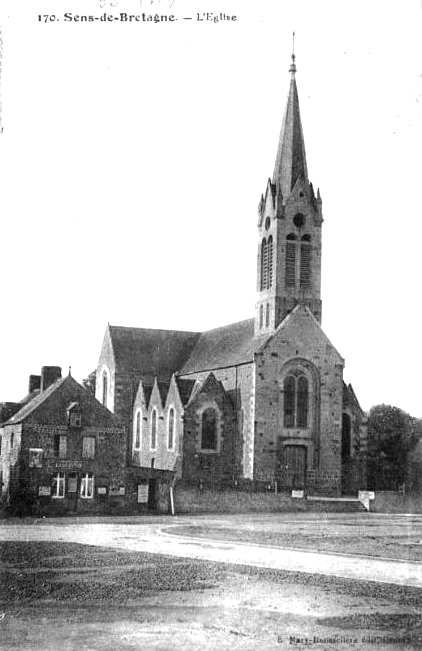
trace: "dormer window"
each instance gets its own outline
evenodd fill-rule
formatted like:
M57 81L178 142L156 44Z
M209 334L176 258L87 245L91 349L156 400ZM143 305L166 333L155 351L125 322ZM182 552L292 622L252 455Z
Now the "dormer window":
M76 428L81 428L82 424L82 415L79 403L74 402L69 405L67 409L67 422L69 427Z

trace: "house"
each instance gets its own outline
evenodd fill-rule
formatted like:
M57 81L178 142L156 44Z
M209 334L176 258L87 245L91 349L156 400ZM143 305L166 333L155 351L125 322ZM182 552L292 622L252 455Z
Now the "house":
M13 414L0 425L2 496L12 512L53 514L143 511L148 509L168 511L168 488L172 479L172 472L128 467L127 430L119 419L94 398L91 393L76 382L70 374L62 379L60 368L44 366L40 376L31 376L28 396L20 403L11 403L2 413Z

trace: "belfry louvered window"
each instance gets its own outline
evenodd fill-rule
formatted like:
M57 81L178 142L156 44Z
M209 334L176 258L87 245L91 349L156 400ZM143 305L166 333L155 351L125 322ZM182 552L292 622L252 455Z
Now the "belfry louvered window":
M267 242L265 238L263 238L261 246L261 280L260 287L261 291L267 288L268 276L268 251Z
M310 286L311 274L311 249L310 236L306 235L301 238L300 251L300 284L301 288L308 287Z
M152 411L151 418L151 430L150 449L152 450L156 450L157 446L157 413L155 409Z
M263 239L261 245L261 264L260 287L261 291L268 289L272 286L273 278L273 237L270 235L268 239L269 240Z
M295 374L290 374L285 378L283 387L284 391L284 427L289 428L297 427L302 428L307 427L308 423L309 386L307 377L296 372Z
M267 264L268 268L267 275L267 288L271 288L273 279L273 239L271 234L268 239L267 246Z
M286 287L295 287L296 275L296 250L297 246L295 234L288 234L286 242L286 256L285 279L285 283Z

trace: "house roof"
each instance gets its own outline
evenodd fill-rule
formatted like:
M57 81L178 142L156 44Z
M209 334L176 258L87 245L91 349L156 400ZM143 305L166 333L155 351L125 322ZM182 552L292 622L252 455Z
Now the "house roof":
M179 331L137 328L113 326L109 326L110 334L116 367L121 372L136 373L168 380L174 372L181 368L191 353L201 333Z
M207 331L201 334L192 353L179 372L180 375L237 365L253 361L255 351L261 346L268 336L254 338L254 318Z
M24 420L31 414L51 396L69 377L65 377L57 380L41 393L38 393L33 399L28 402L13 416L3 425L11 425L20 423Z

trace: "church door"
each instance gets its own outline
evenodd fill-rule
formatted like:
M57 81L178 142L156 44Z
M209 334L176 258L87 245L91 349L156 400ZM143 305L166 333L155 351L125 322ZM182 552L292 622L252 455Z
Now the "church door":
M288 445L283 448L284 483L286 489L305 489L306 462L306 447L297 445Z

